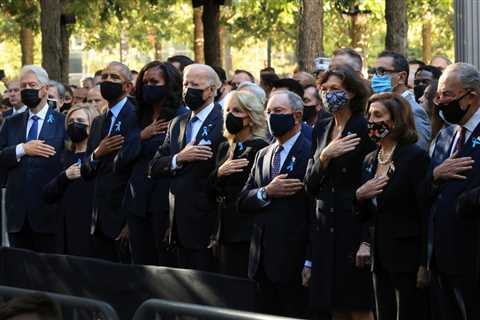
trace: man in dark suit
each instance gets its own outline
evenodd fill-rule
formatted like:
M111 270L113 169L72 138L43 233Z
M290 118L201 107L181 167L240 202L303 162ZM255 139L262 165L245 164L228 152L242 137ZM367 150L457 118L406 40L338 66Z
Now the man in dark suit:
M453 135L439 135L442 141L437 140L432 157L433 167L427 181L427 189L432 198L432 204L429 223L429 251L430 265L439 288L439 314L442 319L457 320L480 319L480 306L478 302L480 295L480 287L477 275L479 264L478 256L480 223L478 216L469 218L464 216L462 210L456 210L458 200L461 195L480 185L480 75L474 66L464 63L457 63L449 66L441 77L438 88L436 103L442 117L450 123L459 124Z
M86 181L95 179L95 185L93 205L92 230L94 250L95 256L108 260L117 262L125 260L125 253L128 249L128 231L125 214L121 209L121 204L132 167L133 162L140 150L140 131L138 126L134 105L126 98L132 87L132 76L129 68L118 62L111 62L102 73L102 80L100 88L103 97L108 103L108 111L94 119L89 136L85 160L81 167L81 175Z
M20 81L17 79L13 79L15 80L11 80L6 83L7 89L7 96L9 101L12 106L10 110L3 112L2 116L5 118L16 114L21 113L27 110L27 108L21 99L20 88Z
M218 76L212 68L206 65L198 64L191 64L184 69L184 101L191 111L177 117L172 120L164 143L159 149L150 166L150 175L154 177L162 175L172 175L170 191L170 222L169 239L171 243L175 242L178 248L178 267L202 270L212 270L212 241L215 237L216 210L208 200L207 193L207 177L213 171L215 163L215 154L219 143L223 140L223 120L221 106L213 102L221 83Z
M304 315L306 297L301 285L301 274L305 252L307 233L307 218L313 204L306 194L302 183L306 170L311 149L311 145L301 132L303 105L302 99L293 92L282 90L273 92L267 105L267 109L270 132L276 138L274 143L258 152L248 180L239 198L240 209L255 215L253 234L250 248L249 277L257 280L261 291L260 296L262 312L298 317Z
M42 198L42 187L61 171L61 163L59 158L63 150L65 134L65 123L64 116L50 108L47 103L47 91L48 75L44 69L38 66L28 65L22 68L21 73L20 84L22 101L28 107L28 111L7 118L0 134L0 166L6 169L8 174L6 200L7 228L11 246L43 252L55 252L57 248L56 238L57 226L55 207L46 204Z

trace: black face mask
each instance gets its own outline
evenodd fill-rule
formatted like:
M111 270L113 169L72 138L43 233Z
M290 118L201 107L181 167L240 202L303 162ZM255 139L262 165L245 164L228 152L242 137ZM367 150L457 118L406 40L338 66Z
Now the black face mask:
M419 99L424 95L425 90L427 86L428 85L415 85L414 88L415 101L416 99L417 103L419 103Z
M383 139L390 133L390 130L387 124L383 121L379 122L368 122L368 135L373 142L376 143L380 142Z
M61 106L61 110L62 112L67 111L71 108L72 104L70 103L64 103L62 107Z
M244 124L243 122L244 118L238 117L233 114L234 113L229 112L226 117L226 120L225 125L228 132L233 135L238 133L244 128Z
M317 113L316 106L317 105L304 105L303 116L303 121L309 121L315 117Z
M268 123L270 132L273 136L278 137L282 136L289 131L295 126L295 119L293 113L291 114L270 114L269 116Z
M184 101L187 106L193 111L195 111L202 107L204 105L205 101L203 98L203 93L204 89L188 88L187 89L184 95Z
M149 105L153 105L159 103L160 103L169 95L169 91L167 86L165 85L160 86L152 85L144 85L143 88L143 99L145 103Z
M21 91L21 99L24 104L30 109L32 109L38 106L41 101L41 99L39 96L39 89L24 89L22 90Z
M114 101L118 99L124 94L122 86L122 83L119 83L107 81L104 81L100 83L100 88L101 94L104 99L108 101Z
M82 123L72 122L74 123L69 124L67 128L67 133L70 139L73 143L77 143L82 141L86 139L88 136L87 129L87 125Z
M223 84L221 88L217 90L217 93L214 99L215 102L218 102L220 99L223 93L223 89L222 91L220 90L224 88L223 87Z
M470 91L456 99L447 103L443 104L439 104L435 106L439 111L439 116L445 121L452 124L458 124L468 111L469 107L464 110L461 109L460 102L461 100L470 93Z

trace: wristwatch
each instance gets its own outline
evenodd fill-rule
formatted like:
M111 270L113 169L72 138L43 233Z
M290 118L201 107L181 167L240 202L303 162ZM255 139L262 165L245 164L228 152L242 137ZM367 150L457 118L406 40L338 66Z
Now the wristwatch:
M263 188L260 188L259 192L260 196L261 197L263 201L267 201L268 199L267 191L266 191L265 187L261 187Z

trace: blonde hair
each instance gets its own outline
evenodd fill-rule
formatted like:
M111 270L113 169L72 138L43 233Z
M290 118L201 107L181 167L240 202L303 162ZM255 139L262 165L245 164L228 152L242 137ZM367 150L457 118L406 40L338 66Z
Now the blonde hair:
M226 98L226 104L233 100L242 110L246 112L250 120L251 131L252 137L266 140L268 130L267 128L267 124L263 106L260 102L258 98L252 93L247 91L240 91L236 90L229 93ZM231 134L228 131L228 130L224 129L224 136L231 144L236 136ZM226 119L227 109L228 108L224 108L224 112L225 114L224 119Z
M94 119L98 116L99 116L99 112L97 110L92 104L86 103L82 103L71 107L66 114L65 121L65 126L67 129L68 125L68 120L74 112L81 110L85 112L88 118L89 123L88 124L90 129ZM74 151L75 150L74 145L69 139L66 143L67 150L68 149L72 151Z

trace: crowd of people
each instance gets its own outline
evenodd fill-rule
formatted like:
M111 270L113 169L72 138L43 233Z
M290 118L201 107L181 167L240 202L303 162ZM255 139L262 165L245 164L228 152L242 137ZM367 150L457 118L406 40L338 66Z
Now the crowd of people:
M3 113L4 122L0 132L0 168L5 189L6 226L11 247L47 252L98 258L116 262L186 268L254 279L258 286L259 311L283 316L349 320L480 319L480 109L480 73L470 63L453 63L439 55L429 65L389 51L383 51L365 77L362 58L353 48L336 49L329 63L318 66L314 75L298 69L289 77L280 77L271 66L262 70L258 81L252 73L239 68L229 80L223 68L196 63L184 56L173 56L166 62L152 61L136 73L120 62L112 62L76 87L50 80L45 69L28 64L8 83L3 103L12 108Z

